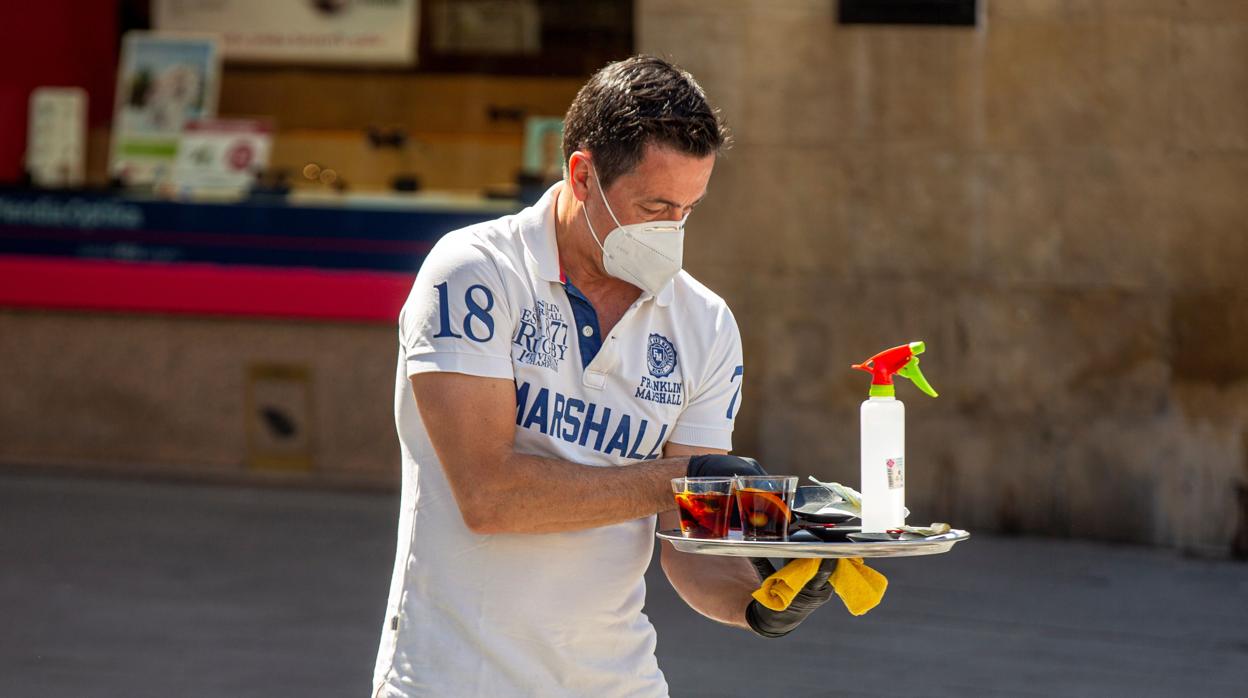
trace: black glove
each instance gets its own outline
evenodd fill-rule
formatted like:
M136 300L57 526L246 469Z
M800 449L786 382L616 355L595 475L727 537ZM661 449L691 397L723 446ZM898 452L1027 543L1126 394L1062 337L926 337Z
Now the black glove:
M749 476L758 476L767 474L755 459L721 454L706 454L691 457L687 469L687 476L692 477L712 476L719 477L730 477L734 475Z
M758 635L768 638L777 638L788 634L807 618L812 612L832 598L834 591L828 580L835 569L839 559L829 558L822 561L817 572L795 597L790 605L784 611L774 611L761 604L756 600L752 600L747 608L746 618L750 628ZM774 574L776 570L766 558L749 558L761 577L760 581Z
M755 459L723 454L705 454L691 457L687 468L687 476L692 477L710 476L715 477L730 477L734 475L751 476L766 475L766 472ZM740 519L738 507L734 505L731 507L730 526L736 528L740 528Z

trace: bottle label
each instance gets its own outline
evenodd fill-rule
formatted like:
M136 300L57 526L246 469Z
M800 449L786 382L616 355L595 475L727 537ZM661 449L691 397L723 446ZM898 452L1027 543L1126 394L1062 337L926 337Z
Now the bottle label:
M888 489L892 490L904 488L904 457L888 458L885 463L887 472Z

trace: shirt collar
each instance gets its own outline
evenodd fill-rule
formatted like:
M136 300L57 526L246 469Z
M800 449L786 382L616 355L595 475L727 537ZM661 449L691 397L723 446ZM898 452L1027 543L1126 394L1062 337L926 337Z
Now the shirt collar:
M563 276L559 258L555 228L555 203L564 182L557 182L549 188L537 202L516 215L520 233L524 243L528 264L535 270L538 277L549 282L563 283ZM644 290L640 299L644 300L653 297L658 305L665 307L671 304L674 294L674 278L654 297Z
M536 203L517 214L519 229L525 248L528 263L544 281L560 282L560 270L555 228L555 203L563 182L557 182L548 189Z
M663 287L655 298L657 304L662 307L665 307L670 305L674 295L675 277Z

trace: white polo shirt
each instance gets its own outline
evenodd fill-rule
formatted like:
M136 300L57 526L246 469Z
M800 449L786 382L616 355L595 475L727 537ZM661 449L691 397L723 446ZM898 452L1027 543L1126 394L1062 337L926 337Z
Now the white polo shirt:
M396 561L374 680L375 696L666 696L667 686L654 656L655 632L642 610L645 596L644 573L652 557L655 517L566 533L479 535L467 530L420 417L408 379L413 373L447 371L515 381L517 401L514 449L519 452L609 468L660 457L667 442L729 450L742 382L742 352L736 322L723 300L683 271L656 296L643 294L604 339L591 306L573 286L562 283L553 218L559 183L536 204L515 215L448 233L429 253L400 315L400 346L394 405L404 467Z

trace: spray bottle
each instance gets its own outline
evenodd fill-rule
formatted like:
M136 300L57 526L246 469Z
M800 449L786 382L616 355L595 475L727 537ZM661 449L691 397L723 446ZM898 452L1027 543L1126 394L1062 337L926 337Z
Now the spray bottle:
M904 493L905 471L904 405L896 397L892 379L894 374L907 378L930 397L938 396L920 371L918 355L925 351L924 342L913 342L883 351L853 368L871 373L873 377L868 399L861 404L861 444L862 532L881 532L899 528L905 521Z

